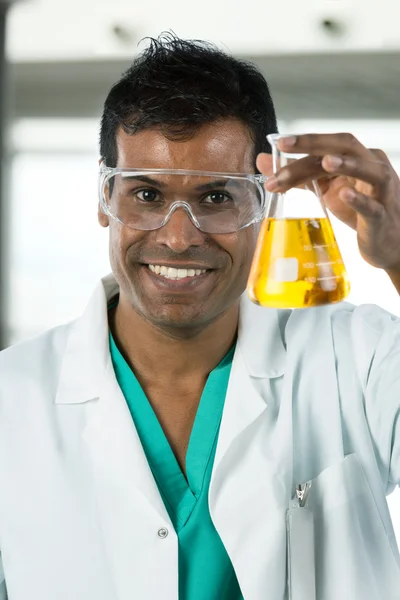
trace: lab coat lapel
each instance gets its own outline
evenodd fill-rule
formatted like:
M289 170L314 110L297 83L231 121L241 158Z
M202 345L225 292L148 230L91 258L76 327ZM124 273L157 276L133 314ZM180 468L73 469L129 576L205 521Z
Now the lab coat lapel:
M65 413L76 410L76 406L66 406L83 404L85 424L83 434L91 461L94 488L99 514L99 525L105 548L114 571L114 579L119 600L130 600L134 589L138 597L144 597L156 590L155 594L159 596L160 583L151 579L153 570L151 558L157 552L158 530L163 527L170 531L170 539L175 536L173 528L151 472L125 400L116 380L109 351L107 309L107 300L118 292L118 287L113 277L107 277L96 291L85 313L73 326L65 349L56 402L65 405ZM178 545L171 540L172 548L169 558L161 568L161 576L170 584L171 576L176 564L177 557L173 550ZM174 592L170 592L168 598L176 597Z
M133 594L145 598L154 593L160 594L160 584L151 579L153 571L152 559L159 552L157 531L162 528L170 532L170 538L175 536L174 529L157 488L124 398L115 379L114 372L110 360L98 405L93 404L89 405L89 420L84 436L92 458L93 472L99 511L99 521L103 536L105 548L109 553L110 562L113 566L115 583L119 600L130 600ZM175 574L177 556L174 551L176 543L170 546L169 560L160 566L160 574L168 583L171 578L176 579ZM172 600L175 596L169 591L165 597ZM174 573L161 573L168 568Z
M243 596L248 600L283 599L286 587L286 513L290 492L292 442L291 423L291 402L292 394L290 377L281 382L284 388L282 398L278 419L273 429L268 414L268 392L271 380L282 377L285 369L286 353L280 326L279 316L285 321L291 312L262 309L248 303L247 299L243 298L237 348L235 354L220 432L209 499L212 519L226 547L242 587Z
M108 494L110 502L109 509L113 512L118 522L118 505L121 500L121 495L131 498L132 511L138 502L143 505L146 510L152 509L159 518L169 522L169 518L148 463L140 440L124 397L115 378L113 367L110 359L106 368L106 375L103 381L103 388L98 400L87 407L88 421L84 434L92 459L100 494ZM121 540L126 534L121 533ZM132 518L137 518L132 512Z
M314 478L329 466L343 460L345 455L340 407L341 403L339 396L338 381L332 329L336 305L328 305L316 308L295 311L291 317L286 331L288 348L288 361L292 366L291 376L295 392L293 404L293 421L294 425L293 438L293 471L297 484Z
M234 440L253 422L264 412L267 406L267 400L260 395L257 389L256 381L261 382L265 379L281 377L284 373L286 354L281 327L280 316L284 323L290 315L290 311L280 311L262 308L252 304L246 295L241 299L238 339L231 372L224 409L214 465L214 473Z
M74 323L65 349L56 401L57 404L86 404L86 426L83 434L92 459L100 496L111 490L115 491L115 505L111 508L118 519L118 494L130 495L133 501L140 493L143 502L153 509L163 519L169 520L166 511L147 461L125 400L116 380L109 351L107 308L107 300L118 292L118 287L113 277L107 276L95 292L83 316Z

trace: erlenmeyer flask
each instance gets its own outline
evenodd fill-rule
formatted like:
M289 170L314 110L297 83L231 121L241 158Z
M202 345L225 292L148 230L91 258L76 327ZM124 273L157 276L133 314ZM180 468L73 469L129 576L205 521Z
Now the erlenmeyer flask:
M248 283L248 294L252 301L262 306L281 308L304 308L339 302L347 296L351 288L343 262L326 209L323 203L317 183L313 181L309 185L291 189L284 193L271 193L259 236ZM288 163L305 155L284 153L278 149L277 143L283 136L279 134L272 134L267 136L272 148L274 174Z

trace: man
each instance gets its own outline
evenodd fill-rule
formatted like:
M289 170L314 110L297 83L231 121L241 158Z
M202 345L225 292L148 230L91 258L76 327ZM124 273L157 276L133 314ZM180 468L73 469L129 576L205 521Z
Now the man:
M341 304L300 311L265 309L253 305L244 294L262 211L258 171L271 176L271 159L265 135L277 130L274 109L266 83L258 71L204 43L184 41L171 36L154 40L113 88L106 101L102 120L99 223L109 228L112 275L102 280L82 318L3 352L0 357L0 541L3 567L1 599L18 600L176 600L254 600L311 599L393 600L400 597L400 561L385 496L400 482L400 321L377 307ZM327 204L340 219L357 231L360 250L367 262L386 270L400 294L400 183L384 152L365 148L349 134L297 136L281 142L283 148L308 155L267 180L267 190L282 190L318 178Z

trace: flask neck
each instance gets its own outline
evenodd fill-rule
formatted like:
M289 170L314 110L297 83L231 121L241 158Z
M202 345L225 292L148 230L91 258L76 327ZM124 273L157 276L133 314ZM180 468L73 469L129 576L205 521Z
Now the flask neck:
M273 173L275 174L281 169L289 164L289 160L288 156L280 152L275 143L272 147L273 169Z
M272 159L273 173L275 174L281 169L297 158L300 156L295 155L291 155L288 153L281 152L278 147L279 140L289 136L282 134L271 134L267 136L272 152Z

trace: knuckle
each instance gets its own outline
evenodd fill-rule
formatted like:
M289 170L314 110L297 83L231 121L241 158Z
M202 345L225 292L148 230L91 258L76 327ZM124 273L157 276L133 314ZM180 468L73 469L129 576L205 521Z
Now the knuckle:
M378 221L382 221L385 217L385 212L382 206L379 205L375 207L374 208L372 215L373 213L373 218L374 218Z
M373 148L371 148L368 150L378 158L382 160L387 161L389 160L387 154L381 149Z
M388 183L392 178L392 171L388 163L382 163L381 168L383 182Z
M345 146L350 148L355 146L359 144L358 140L352 133L346 132L345 132L338 134L339 136L340 142Z

